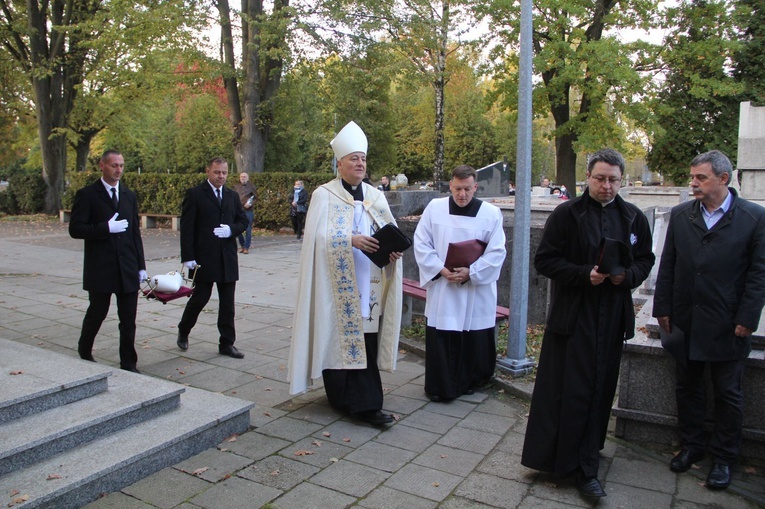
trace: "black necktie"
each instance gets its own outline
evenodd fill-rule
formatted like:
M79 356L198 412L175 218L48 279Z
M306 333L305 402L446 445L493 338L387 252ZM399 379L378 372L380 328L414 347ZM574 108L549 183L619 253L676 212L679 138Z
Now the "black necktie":
M222 198L220 188L217 188L216 190L217 196L219 203L223 202L222 201Z
M115 187L111 187L111 194L112 200L115 210L117 210L118 206L118 200Z

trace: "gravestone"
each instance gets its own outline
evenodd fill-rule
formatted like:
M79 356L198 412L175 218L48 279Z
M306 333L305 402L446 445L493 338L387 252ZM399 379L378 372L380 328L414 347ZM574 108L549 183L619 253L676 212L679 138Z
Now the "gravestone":
M740 180L741 192L742 197L759 204L765 206L765 107L754 106L749 102L743 102L740 106L739 139L738 143L737 166Z

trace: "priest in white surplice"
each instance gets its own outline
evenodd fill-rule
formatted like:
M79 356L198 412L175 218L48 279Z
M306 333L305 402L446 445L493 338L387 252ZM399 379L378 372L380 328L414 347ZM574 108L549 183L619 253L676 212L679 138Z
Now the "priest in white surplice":
M400 329L402 297L402 253L391 253L389 265L380 270L362 251L375 252L378 245L371 233L388 223L395 222L384 194L373 187L362 182L366 172L367 138L357 124L349 122L330 143L337 159L338 178L317 188L313 193L306 219L299 271L298 298L295 309L292 344L289 361L290 394L304 392L314 379L322 377L330 405L360 420L376 425L392 423L392 416L382 413L383 393L380 370L391 371L395 369Z
M414 248L420 276L420 285L428 290L425 311L427 320L426 335L426 367L425 392L432 401L448 401L465 394L471 394L475 388L488 382L494 372L496 358L495 335L495 318L497 298L496 285L506 253L502 214L498 207L474 198L477 187L476 170L463 164L453 170L450 185L451 197L432 200L426 208L415 231ZM468 267L446 268L444 263L449 244L474 239L488 243L484 253Z

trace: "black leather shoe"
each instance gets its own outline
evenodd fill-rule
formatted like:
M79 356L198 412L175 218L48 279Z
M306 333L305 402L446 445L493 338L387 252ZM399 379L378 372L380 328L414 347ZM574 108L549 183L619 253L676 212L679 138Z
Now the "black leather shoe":
M121 366L121 369L127 371L135 373L140 374L136 367L129 367Z
M702 459L704 455L703 452L694 453L687 449L682 449L670 462L670 470L677 472L684 472L690 469L691 465Z
M375 411L362 412L355 415L358 419L373 425L379 425L388 424L392 423L394 419L391 415L383 413L379 410Z
M177 338L177 345L180 349L184 351L188 350L189 345L188 344L188 334L186 334L179 332Z
M731 482L731 474L729 465L722 463L715 462L706 479L706 485L709 489L720 490L727 488Z
M93 354L81 354L83 353L79 354L81 359L92 362L96 362L96 361L92 355Z
M225 347L219 348L219 354L239 359L244 358L244 354L240 352L237 348L232 345L232 346Z
M576 485L580 494L587 497L601 498L607 496L607 495L602 486L596 477L585 477L583 474L579 473L576 478Z

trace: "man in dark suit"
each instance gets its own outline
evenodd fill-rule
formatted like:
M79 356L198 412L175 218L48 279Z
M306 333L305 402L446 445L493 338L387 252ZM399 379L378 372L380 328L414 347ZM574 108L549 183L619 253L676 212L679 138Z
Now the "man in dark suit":
M206 168L207 180L198 186L188 189L183 201L181 219L181 257L184 267L196 271L194 291L187 304L178 327L177 345L182 350L187 350L189 333L196 323L198 316L211 297L213 282L217 285L220 304L218 313L219 353L235 358L244 358L243 354L235 347L234 304L236 282L238 278L237 237L246 229L248 222L237 192L225 187L228 171L227 162L222 158L213 158Z
M140 282L146 279L144 253L139 226L136 194L119 182L124 170L124 158L118 151L106 150L98 163L103 178L77 191L72 209L69 230L71 238L84 239L84 266L83 289L89 292L89 306L84 318L77 349L81 358L95 362L92 351L95 338L109 310L111 294L117 295L120 338L120 364L122 369L137 373L137 355L134 345L136 326L137 299Z
M726 489L731 483L731 469L738 457L741 445L744 416L743 377L745 363L751 350L751 334L757 329L765 302L765 208L738 196L734 188L728 187L734 170L730 160L721 151L714 150L695 156L690 165L691 189L695 199L673 207L671 212L656 285L653 313L664 332L684 334L685 356L676 362L676 395L678 423L682 445L681 451L670 461L670 470L684 473L709 450L713 463L705 482L709 489ZM705 436L706 404L706 383L703 375L708 364L714 395L714 430L707 445Z

